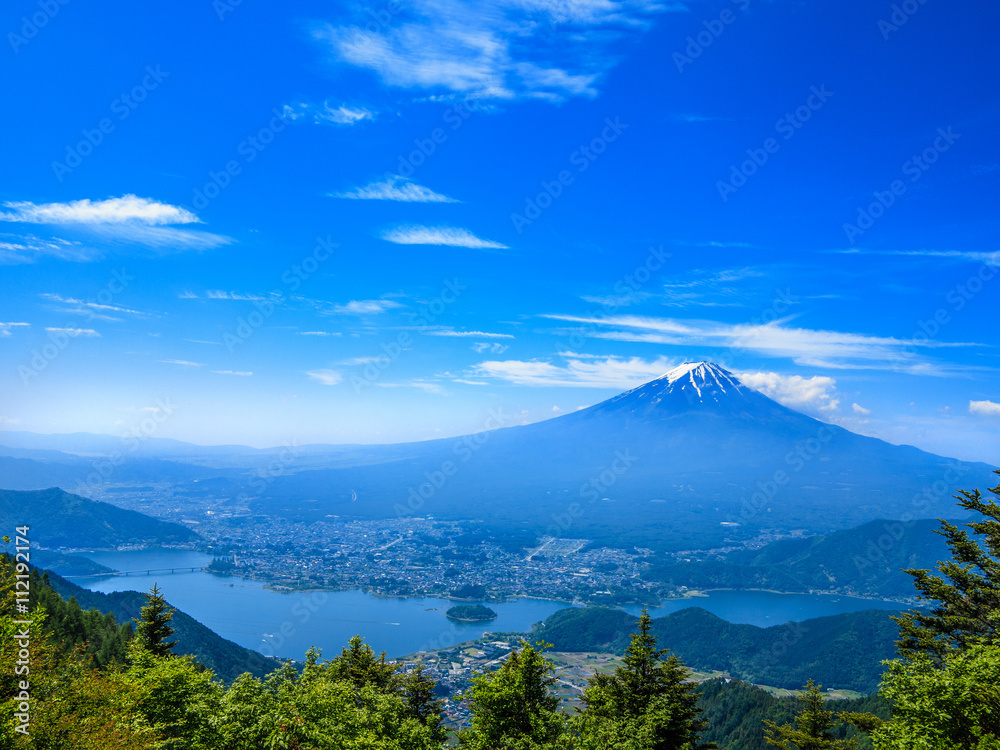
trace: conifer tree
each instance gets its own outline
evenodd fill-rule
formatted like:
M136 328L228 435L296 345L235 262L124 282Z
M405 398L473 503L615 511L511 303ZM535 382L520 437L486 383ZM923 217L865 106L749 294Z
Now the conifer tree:
M797 714L794 727L788 724L780 726L769 720L764 721L767 728L765 738L768 744L781 750L849 750L856 747L854 740L837 740L830 731L839 724L836 715L825 707L821 687L808 680L805 694L798 698L804 705L801 711Z
M973 491L960 490L959 505L982 516L981 520L975 520L963 525L983 540L973 539L966 529L944 521L938 533L946 538L953 559L939 563L937 576L928 570L912 569L905 571L913 576L920 598L938 603L932 611L911 611L895 619L900 627L900 640L896 643L900 654L905 657L921 653L930 654L940 663L948 652L954 649L964 650L976 643L1000 643L1000 505L993 499L985 499L977 488ZM1000 485L988 490L1000 500Z
M436 681L427 675L422 662L418 662L412 671L403 678L402 691L409 715L431 730L432 738L438 742L443 742L447 738L447 733L443 726L441 712L442 704L435 694Z
M176 645L176 641L170 642L166 640L175 632L170 624L175 610L169 607L155 583L147 596L147 604L142 608L135 634L135 641L137 645L156 657L165 657L171 655L171 649Z
M611 675L596 674L590 681L583 698L585 708L576 721L584 745L589 748L626 748L638 750L684 750L715 747L710 744L700 745L698 735L708 724L698 718L697 697L693 685L687 682L691 672L666 649L658 649L656 638L650 633L652 621L645 609L638 623L638 632L633 634L622 665Z

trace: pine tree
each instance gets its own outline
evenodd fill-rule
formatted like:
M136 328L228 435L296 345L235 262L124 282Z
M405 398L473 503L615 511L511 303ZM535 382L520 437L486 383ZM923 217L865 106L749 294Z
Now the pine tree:
M711 748L711 744L699 745L698 734L706 728L707 722L700 720L694 686L687 682L691 672L666 649L657 649L657 639L650 633L652 621L645 609L638 623L638 632L633 634L622 665L611 675L597 674L591 679L583 697L585 709L576 721L586 747L661 750L687 750L698 747Z
M967 530L944 521L938 533L945 537L953 559L938 564L939 576L928 570L912 569L905 571L912 575L920 598L938 603L931 612L911 611L895 619L899 625L901 637L897 644L900 654L905 657L920 653L929 653L939 662L952 649L964 650L976 643L1000 643L998 628L1000 612L1000 505L993 499L984 500L978 489L973 491L960 490L959 506L982 515L982 519L963 524L975 534L983 538L981 542L971 537ZM1000 500L1000 485L988 490Z
M498 671L475 676L469 698L473 715L471 728L459 734L459 746L464 749L477 750L555 748L568 747L565 715L559 711L559 699L549 691L555 681L553 664L529 643L523 642L521 650L512 652Z
M155 583L147 596L147 604L141 609L141 616L137 621L137 626L135 634L135 644L156 657L164 657L172 655L170 650L178 643L166 641L174 632L170 624L176 610L169 607Z
M443 726L441 712L442 704L435 694L436 682L427 675L422 663L418 662L412 671L403 679L402 692L410 715L431 730L432 738L438 742L443 742L447 737L447 733Z
M780 726L769 720L764 721L767 728L765 738L768 745L785 750L849 750L856 747L854 740L837 740L830 731L839 724L836 715L825 707L821 687L808 680L805 694L798 698L805 705L796 717L794 727L787 724Z
M378 657L359 634L350 639L348 647L342 650L341 654L328 663L329 679L351 682L358 691L367 686L371 686L384 693L397 693L401 680L398 670L398 665L388 662L384 650Z

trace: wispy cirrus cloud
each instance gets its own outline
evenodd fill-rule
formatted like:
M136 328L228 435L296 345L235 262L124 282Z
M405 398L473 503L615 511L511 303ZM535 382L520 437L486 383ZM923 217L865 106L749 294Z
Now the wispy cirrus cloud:
M433 227L418 225L405 225L386 231L381 234L382 239L398 244L413 245L430 245L463 247L473 249L507 249L508 246L495 241L479 238L466 229L454 227Z
M328 369L317 369L305 372L309 378L326 386L331 386L339 384L343 379L342 374L334 370Z
M30 327L30 323L24 322L0 322L0 337L8 337L12 335L12 328Z
M524 360L486 361L474 366L467 375L474 377L498 379L518 385L550 387L554 386L629 389L661 375L675 365L677 361L661 356L649 361L638 357L626 358L612 356L578 355L568 351L560 355L564 362L556 365L547 360Z
M247 293L234 292L222 290L206 290L205 294L206 298L216 300L249 301L261 301L265 299L265 296Z
M367 185L350 191L331 194L331 197L354 200L381 200L403 202L434 203L457 203L457 200L438 193L426 187L414 183L408 179L397 175L388 177L384 180L372 182Z
M69 297L64 297L55 293L41 293L41 297L58 305L53 307L64 313L85 316L89 318L114 322L121 321L122 317L116 317L113 313L145 317L147 313L119 305L105 304L90 300L85 300Z
M313 36L327 47L335 61L374 72L387 85L406 89L439 90L498 99L532 98L558 102L573 97L595 97L599 78L617 62L609 47L626 33L639 33L650 27L654 17L665 12L688 10L682 3L651 0L586 0L577 3L554 0L419 0L401 9L392 23L373 30L368 17L358 11L356 18L314 26Z
M366 120L374 120L374 113L366 107L346 104L332 105L327 101L320 104L312 104L305 102L300 102L294 105L285 105L282 114L286 119L297 120L305 117L318 124L329 124L341 126L350 126Z
M991 266L1000 266L1000 251L975 251L920 249L916 250L875 250L858 248L834 251L840 254L857 255L879 255L936 258L958 261L981 263Z
M683 320L626 315L606 316L542 315L547 318L582 325L583 335L593 338L618 341L686 346L721 347L754 352L768 357L788 358L800 365L833 369L882 369L931 376L947 376L966 369L927 359L928 351L986 346L976 342L947 342L925 338L913 339L791 327L786 319L767 324L733 324L704 320Z
M72 338L85 337L100 337L100 333L93 329L89 328L57 327L45 327L46 332L64 335Z
M44 225L58 228L59 232L76 232L82 237L103 243L137 245L160 251L179 250L205 250L234 242L231 238L203 231L173 226L202 223L189 209L128 194L123 196L99 200L84 199L60 203L35 203L28 201L6 201L0 211L0 221L18 224ZM0 258L7 262L34 262L39 256L53 256L75 261L96 260L102 256L100 250L79 239L72 240L57 236L42 238L32 235L23 235L0 246Z
M0 221L41 224L137 224L150 226L158 225L200 223L199 219L187 209L136 196L131 193L121 197L95 201L85 199L61 203L36 204L28 201L9 201L2 204L9 211L0 211Z
M185 367L191 367L196 368L205 366L204 363L200 363L186 360L172 359L162 359L157 361L161 363L170 364Z
M353 300L346 303L334 305L330 310L333 314L352 315L368 315L384 313L389 310L400 308L401 304L392 300L382 299L374 299L370 300Z
M244 371L222 370L212 370L211 372L215 374L234 376L247 377L254 375L252 371Z
M444 337L464 337L487 338L512 339L515 338L512 334L477 331L459 331L451 329L436 329L427 331L425 335Z

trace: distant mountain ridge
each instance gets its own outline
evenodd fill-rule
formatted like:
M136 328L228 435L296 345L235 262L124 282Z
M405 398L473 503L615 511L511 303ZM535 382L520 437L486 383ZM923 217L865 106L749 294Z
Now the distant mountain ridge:
M740 382L732 373L710 362L685 363L650 382L585 409L529 425L508 426L475 435L413 443L363 446L307 446L258 450L237 446L199 449L174 441L143 443L144 457L130 462L130 482L147 477L171 482L174 493L213 505L235 502L257 514L306 522L334 517L372 519L411 516L480 521L490 530L524 537L553 536L591 539L601 545L669 551L721 547L767 533L801 530L821 535L883 518L956 516L952 495L957 489L992 486L992 467L982 463L964 462L858 435L787 408ZM6 452L95 447L79 436L50 437L0 432L0 456ZM0 460L24 462L39 474L68 472L50 456L46 460L8 457ZM498 425L515 421L499 412ZM65 487L70 478L61 475L57 485Z
M828 688L848 689L869 693L876 691L883 669L881 660L894 658L898 628L891 618L892 612L873 610L829 616L764 628L751 625L730 623L700 608L692 607L652 620L652 632L660 647L669 649L689 667L700 670L723 671L748 682L798 690L811 678ZM624 653L638 618L620 610L597 608L560 609L536 627L530 637L552 643L554 651Z
M30 537L35 545L48 548L112 548L128 544L165 544L190 542L200 539L196 533L181 525L162 521L139 513L71 494L57 488L50 488L45 490L26 491L0 490L0 525L8 529L23 525L31 526Z

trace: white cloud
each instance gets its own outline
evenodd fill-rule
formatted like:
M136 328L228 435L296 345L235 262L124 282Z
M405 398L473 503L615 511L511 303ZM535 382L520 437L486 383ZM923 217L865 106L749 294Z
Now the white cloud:
M1000 416L1000 403L993 402L989 400L976 401L970 400L969 405L969 413L974 415L983 416Z
M867 416L871 414L871 410L861 406L856 403L852 403L852 409L854 413L860 416Z
M370 183L365 186L351 191L333 194L333 197L356 200L383 200L403 202L436 203L455 203L459 201L412 182L406 178L398 176L390 176L383 180Z
M74 338L81 337L100 337L99 333L93 329L85 328L46 327L45 331L60 334Z
M172 364L180 366L189 367L203 367L205 364L191 361L184 360L170 359L166 359L162 360L156 360L161 363Z
M54 237L43 239L31 234L27 235L16 235L4 234L0 237L5 237L15 241L6 241L0 240L0 264L7 265L34 263L41 257L51 257L74 262L85 262L93 259L97 254L93 249L85 246L80 242Z
M440 395L444 395L446 391L440 384L422 380L414 380L409 382L399 383L377 383L378 387L393 388L414 388L429 393Z
M592 356L584 358L567 353L565 365L556 365L546 361L530 360L486 361L472 368L471 376L493 378L520 385L537 386L560 386L629 389L659 376L676 364L662 356L650 361L635 357L627 359L611 356L600 358Z
M329 386L339 384L342 380L342 376L339 372L328 369L310 370L306 373L310 378L319 382L324 385Z
M880 369L932 376L946 376L963 369L925 359L919 350L979 347L984 345L970 342L947 342L925 339L912 340L863 334L787 327L787 320L780 320L770 324L733 324L702 320L683 320L625 315L596 317L592 316L546 315L542 317L584 325L585 336L609 340L687 346L727 347L739 351L752 351L766 356L790 358L799 365L835 369ZM601 327L611 327L619 330L599 331Z
M478 238L466 229L453 227L431 227L416 225L398 227L384 232L380 236L386 240L397 244L434 245L452 246L479 249L493 248L498 249L505 249L509 247L494 241Z
M427 331L426 335L445 337L464 337L487 338L491 338L514 339L513 335L509 334L478 331L457 331L449 329L439 329L437 330Z
M243 301L261 301L265 299L263 296L245 293L229 292L222 290L206 290L205 294L208 299Z
M83 300L72 298L65 298L55 293L43 293L39 296L64 306L58 310L65 313L85 316L91 319L96 319L108 321L119 321L123 319L109 314L114 313L142 316L147 314L140 311L117 305L104 304L93 301Z
M10 212L0 212L0 221L42 224L139 224L148 226L157 225L199 223L198 217L186 209L150 199L128 194L118 198L111 198L101 201L85 199L61 203L36 204L28 201L9 201L2 204Z
M11 329L15 327L28 327L31 325L26 322L0 322L0 337L8 337L12 335Z
M298 335L313 336L326 336L337 337L342 336L342 332L315 331L300 331Z
M325 24L315 29L314 37L327 45L336 61L372 71L390 86L413 89L440 90L468 96L507 99L522 97L558 101L577 96L594 97L597 80L618 60L609 47L625 33L646 30L655 14L686 9L681 3L663 3L653 0L419 0L407 4L391 22L373 29L368 16L359 13L356 23Z
M212 370L211 372L215 374L237 376L248 377L253 375L253 371L243 371L221 370Z
M478 342L473 344L471 348L474 352L482 354L482 353L503 354L510 346L497 342Z
M9 211L0 211L0 221L64 227L66 231L76 231L105 242L140 245L157 250L205 250L232 243L232 238L203 231L169 226L201 223L199 218L187 209L151 199L128 194L121 197L95 201L85 199L61 203L36 204L28 201L9 201L2 204ZM30 235L18 237L14 242L0 243L0 263L27 263L46 255L77 261L95 260L101 253L79 241L55 237L42 239Z
M4 416L0 416L0 424L8 424L12 425L19 424L22 420L19 418L13 418Z
M475 381L467 379L458 378L454 378L453 382L465 384L469 385L484 386L489 385L489 383L482 381Z
M836 252L844 254L881 255L942 258L953 260L980 263L995 267L1000 266L1000 251L965 251L925 249L913 250L884 250L848 249Z
M741 382L782 404L794 408L810 407L822 412L833 412L839 407L839 400L836 396L836 382L833 378L821 376L806 378L797 375L787 376L772 372L755 371L734 373Z
M402 307L396 301L380 299L381 300L356 300L341 304L335 305L332 309L333 314L365 315L382 313L388 310Z

